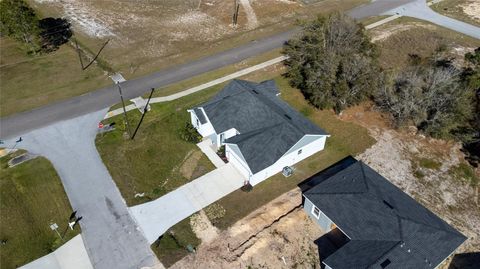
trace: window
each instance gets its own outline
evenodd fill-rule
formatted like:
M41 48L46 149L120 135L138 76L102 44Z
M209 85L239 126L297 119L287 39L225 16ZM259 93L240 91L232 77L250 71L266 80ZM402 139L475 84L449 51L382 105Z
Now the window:
M298 154L299 156L302 152L302 149L298 150Z
M198 117L196 120L196 124L198 128L200 126Z
M220 135L220 143L223 143L225 139L225 135L226 134L222 133Z
M314 206L313 206L312 210L312 214L318 219L320 215L320 211L318 207Z

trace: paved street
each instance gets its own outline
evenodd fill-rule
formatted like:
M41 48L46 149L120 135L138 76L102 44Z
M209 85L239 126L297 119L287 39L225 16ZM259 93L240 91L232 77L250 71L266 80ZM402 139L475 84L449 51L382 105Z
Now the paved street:
M250 57L264 53L280 47L300 29L298 27L288 31L247 43L232 49L196 60L139 78L123 82L121 86L126 99L132 99L149 91L151 87L158 88L198 75L239 62ZM108 107L120 102L117 88L112 86L32 110L12 115L0 119L0 138L6 138L39 128L58 121L76 117ZM377 14L381 14L398 6L415 0L379 0L352 10L348 13L353 17L358 19Z
M125 203L100 157L94 143L98 122L105 116L107 108L81 117L57 123L22 135L23 141L16 147L25 149L34 154L42 155L49 159L60 176L68 197L73 209L78 211L77 215L84 216L80 223L85 246L93 266L97 269L138 269L145 266L152 266L158 261L150 249L149 244L130 215ZM5 145L11 147L16 139L5 141Z
M139 205L130 208L131 213L144 232L149 243L153 243L161 235L172 226L219 199L243 186L245 179L231 164L226 164L187 184L153 201Z
M384 15L390 15L399 14L399 15L411 17L427 21L432 23L475 38L480 39L480 28L470 24L462 22L440 14L435 12L428 6L424 0L417 0L415 1L393 9L384 13Z

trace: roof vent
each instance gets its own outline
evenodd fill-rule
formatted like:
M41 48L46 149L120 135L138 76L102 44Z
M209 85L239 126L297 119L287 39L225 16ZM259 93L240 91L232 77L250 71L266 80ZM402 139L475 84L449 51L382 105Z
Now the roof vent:
M256 90L252 90L255 94L259 94Z
M390 209L394 209L394 208L391 204L384 200L383 199L383 203L389 207Z
M382 268L385 268L392 262L388 259L385 260L380 264Z
M284 115L287 119L292 120L292 119L289 115L285 114Z

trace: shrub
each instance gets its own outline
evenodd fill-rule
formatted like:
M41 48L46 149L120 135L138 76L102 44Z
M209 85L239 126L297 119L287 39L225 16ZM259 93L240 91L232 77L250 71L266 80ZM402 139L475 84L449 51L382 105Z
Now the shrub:
M202 136L199 134L195 128L191 123L187 122L185 126L180 132L180 137L184 140L188 142L194 143L198 143L202 140Z

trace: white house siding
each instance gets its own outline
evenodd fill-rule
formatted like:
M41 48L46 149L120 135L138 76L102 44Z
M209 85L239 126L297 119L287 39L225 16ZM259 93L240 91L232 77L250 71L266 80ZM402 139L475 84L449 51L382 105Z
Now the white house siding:
M251 175L251 171L246 163L244 158L239 149L237 145L233 144L226 144L225 147L226 156L230 163L235 166L240 173L248 179Z
M305 197L304 205L304 209L308 216L309 215L326 233L330 231L333 223L320 209L320 213L319 218L318 218L312 214L314 204L309 200Z
M190 112L191 118L191 122L194 127L195 127L202 137L206 137L216 133L212 125L208 119L207 117L207 122L203 124L200 123L196 114L193 110L187 110ZM202 109L203 111L203 108L199 108ZM213 140L212 140L212 141L216 142Z
M326 136L313 136L317 139L311 139L311 136L306 136L300 140L292 149L295 148L295 150L290 150L276 162L272 165L257 173L252 176L249 183L253 186L274 175L282 171L285 166L291 166L314 154L319 151L323 150L325 145ZM303 151L299 155L298 153L299 149ZM305 142L309 142L308 144Z
M222 133L224 136L224 140L225 140L232 137L237 135L238 133L236 129L234 128L232 128ZM220 142L221 134L218 134L217 137L216 143L219 147L223 145L223 143L221 140Z

